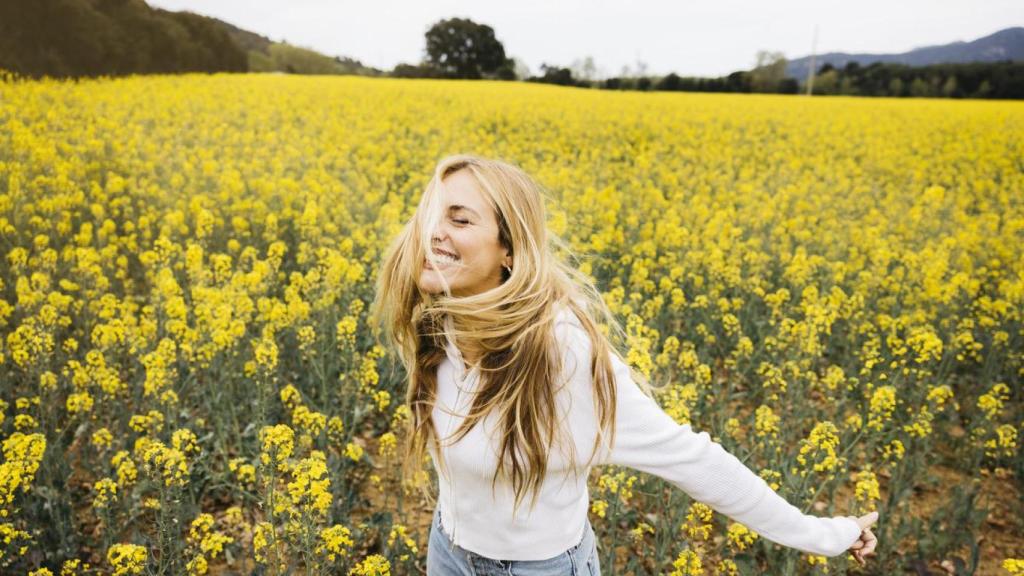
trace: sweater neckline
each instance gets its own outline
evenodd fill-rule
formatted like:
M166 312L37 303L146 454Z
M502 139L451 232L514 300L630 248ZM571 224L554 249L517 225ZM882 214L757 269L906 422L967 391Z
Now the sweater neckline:
M455 344L449 340L446 345L446 352L449 359L452 363L455 369L455 374L457 382L464 383L477 376L479 371L477 366L472 366L468 371L461 352Z

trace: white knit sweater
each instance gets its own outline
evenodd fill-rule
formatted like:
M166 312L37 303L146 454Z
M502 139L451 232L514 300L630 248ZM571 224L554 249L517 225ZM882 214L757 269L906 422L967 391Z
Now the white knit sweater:
M458 442L445 448L445 438L456 430L469 408L478 377L475 367L467 375L459 349L449 342L446 360L437 368L438 403L431 412L449 470L440 469L433 444L427 444L439 477L440 494L438 500L442 525L458 546L489 558L507 560L543 560L559 554L581 540L590 503L587 482L589 468L575 477L568 464L570 460L558 446L551 450L547 472L535 507L531 512L529 492L513 519L513 492L510 483L497 479L493 495L490 482L497 464L497 446L489 439L499 426L492 412ZM836 556L848 549L859 537L861 531L856 521L848 517L823 518L804 514L772 490L765 481L711 439L707 432L694 433L689 425L679 425L635 384L627 366L612 354L617 391L616 436L612 451L600 450L593 463L620 465L662 477L694 498L772 541L813 555ZM556 394L556 406L568 419L578 463L587 461L597 430L590 370L590 339L575 315L567 307L560 312L555 326L556 338L564 350L565 387Z

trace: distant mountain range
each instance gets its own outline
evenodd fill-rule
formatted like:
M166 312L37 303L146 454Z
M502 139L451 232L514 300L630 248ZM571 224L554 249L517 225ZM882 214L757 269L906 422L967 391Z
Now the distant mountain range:
M817 55L814 66L818 71L826 62L837 68L845 67L848 62L856 62L864 66L876 62L904 64L914 66L945 63L990 62L1009 60L1014 61L1024 61L1024 27L1011 27L969 42L958 41L947 44L924 47L897 54L878 54L833 52ZM786 76L801 81L806 78L810 64L810 55L787 62Z

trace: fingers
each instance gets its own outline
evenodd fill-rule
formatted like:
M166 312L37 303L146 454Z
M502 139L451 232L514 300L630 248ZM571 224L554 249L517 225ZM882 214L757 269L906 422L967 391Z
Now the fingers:
M861 550L856 550L851 553L855 560L863 567L866 563L863 557Z
M866 565L866 557L873 554L877 545L877 539L870 529L871 526L876 523L879 517L878 511L874 511L859 517L850 516L848 517L856 521L861 530L860 538L850 546L849 550L854 559L862 566Z
M862 566L866 565L866 557L873 554L877 543L875 535L871 532L870 527L878 520L879 514L876 510L860 517L853 517L861 529L861 535L857 542L853 543L849 549L855 560Z
M872 551L856 550L851 553L856 561L862 566L866 565L865 557L875 553Z
M873 554L877 544L877 539L870 529L865 529L862 532L858 541L851 545L850 550L855 560L862 566L866 565L865 557Z
M877 544L877 539L873 533L868 529L861 535L864 542L863 547L859 551L860 554L865 556L873 553Z

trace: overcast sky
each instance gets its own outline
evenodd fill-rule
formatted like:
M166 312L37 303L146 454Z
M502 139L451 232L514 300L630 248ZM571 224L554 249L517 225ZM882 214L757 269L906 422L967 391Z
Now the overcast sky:
M635 70L637 60L647 63L647 73L716 76L751 68L758 49L781 51L789 59L810 55L816 24L818 29L817 53L839 51L850 52L897 53L924 46L977 39L1007 27L1024 25L1024 1L1020 0L799 0L749 1L730 0L415 0L149 0L149 4L171 10L188 10L221 19L274 40L311 48L331 56L347 56L388 71L399 62L416 63L424 56L424 34L431 24L443 18L462 17L493 27L508 56L521 58L536 75L542 63L566 66L589 55L604 75L618 75L627 64Z

